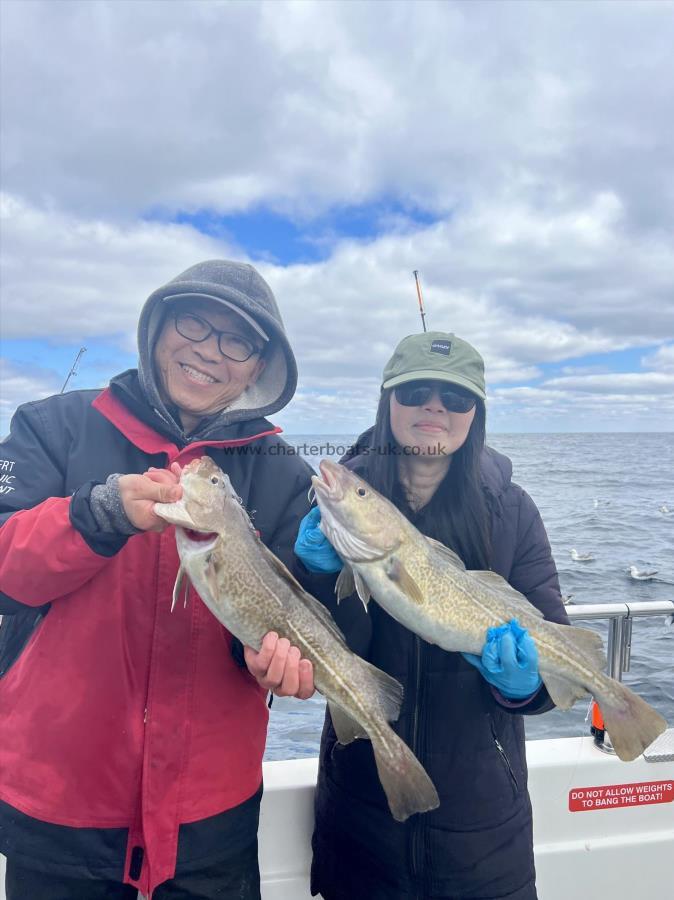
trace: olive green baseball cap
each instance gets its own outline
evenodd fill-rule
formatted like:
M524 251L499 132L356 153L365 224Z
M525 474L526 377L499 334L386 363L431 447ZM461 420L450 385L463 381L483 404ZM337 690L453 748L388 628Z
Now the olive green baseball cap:
M388 389L410 381L430 379L452 383L468 389L482 399L486 401L483 357L468 343L452 333L432 331L407 336L399 343L384 370L382 388Z

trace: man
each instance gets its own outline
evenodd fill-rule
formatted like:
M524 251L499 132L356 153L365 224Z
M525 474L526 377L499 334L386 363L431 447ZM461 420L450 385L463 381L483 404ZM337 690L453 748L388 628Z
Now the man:
M266 692L244 667L241 648L195 596L169 612L178 562L173 530L153 513L154 502L179 499L178 467L207 452L228 473L268 548L290 564L298 522L307 510L311 469L295 455L284 453L277 429L265 417L287 405L296 388L296 366L271 289L251 265L211 260L194 266L149 296L140 316L138 332L139 367L115 377L104 391L77 391L21 406L14 417L10 434L0 447L0 465L13 472L12 490L0 496L0 807L0 851L7 856L7 900L135 898L137 889L158 899L176 897L258 898L257 829L267 717ZM247 648L247 658L279 693L308 697L313 689L311 667L294 648L270 634L260 655Z

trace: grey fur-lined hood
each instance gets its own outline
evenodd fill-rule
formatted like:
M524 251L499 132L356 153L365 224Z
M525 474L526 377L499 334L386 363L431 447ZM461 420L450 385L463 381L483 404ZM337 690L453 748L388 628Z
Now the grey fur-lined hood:
M271 288L251 265L227 260L209 260L192 266L165 285L152 293L142 309L138 325L139 379L145 397L158 414L182 436L183 430L180 422L165 405L160 396L152 357L155 344L164 320L167 300L174 304L183 300L187 303L205 297L221 301L225 305L240 310L246 318L253 319L270 339L265 352L265 368L256 383L250 386L226 410L202 420L191 435L191 439L207 439L210 433L224 426L269 415L285 407L295 392L297 381L297 366L285 332L280 313Z

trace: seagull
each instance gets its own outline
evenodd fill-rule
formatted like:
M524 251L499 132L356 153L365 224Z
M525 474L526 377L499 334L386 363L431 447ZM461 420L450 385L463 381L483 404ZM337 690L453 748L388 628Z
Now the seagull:
M585 562L594 561L595 557L590 553L579 553L575 548L571 548L570 552L572 560L580 562Z
M669 515L673 512L672 511L666 504L664 504L659 507L659 512L660 512L664 515Z
M575 605L575 601L573 600L574 594L570 594L566 595L562 595L562 601L564 605Z
M642 581L651 580L657 575L657 570L639 570L635 565L631 565L627 571L627 575L634 580L638 580Z

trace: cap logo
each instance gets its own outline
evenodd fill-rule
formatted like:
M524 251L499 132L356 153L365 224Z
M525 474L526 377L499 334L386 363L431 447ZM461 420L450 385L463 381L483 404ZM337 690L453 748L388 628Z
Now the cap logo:
M430 349L432 353L440 353L444 355L449 356L451 348L451 341L445 340L433 340Z

